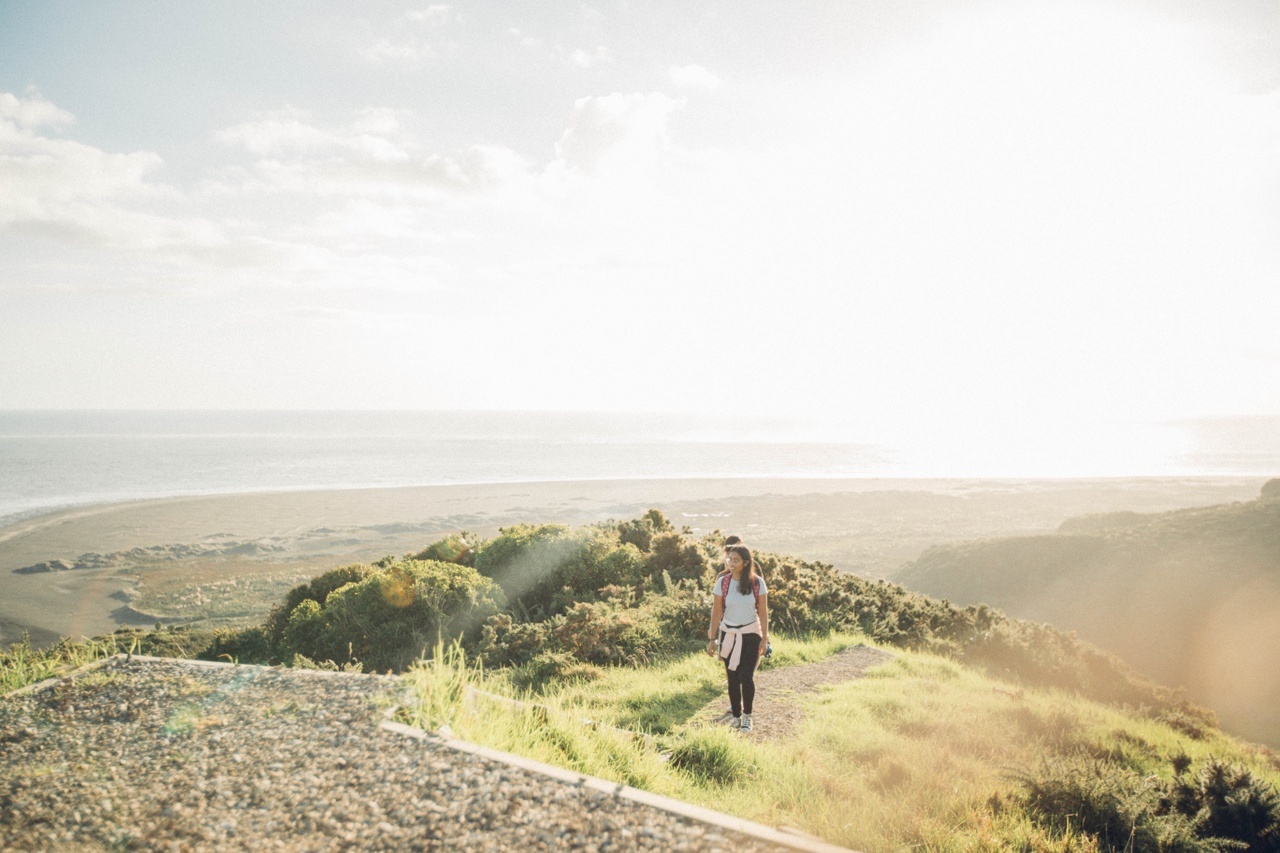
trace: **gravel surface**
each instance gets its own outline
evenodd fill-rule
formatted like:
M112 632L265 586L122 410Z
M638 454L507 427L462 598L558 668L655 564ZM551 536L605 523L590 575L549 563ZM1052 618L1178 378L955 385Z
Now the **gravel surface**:
M397 702L401 682L389 677L244 666L204 666L191 662L115 658L40 690L0 700L0 842L5 850L437 850L674 850L747 852L782 849L762 840L626 799L378 728L386 711Z

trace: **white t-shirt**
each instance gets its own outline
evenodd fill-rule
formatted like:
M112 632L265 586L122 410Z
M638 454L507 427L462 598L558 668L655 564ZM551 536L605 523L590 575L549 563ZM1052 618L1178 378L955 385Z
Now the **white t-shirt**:
M723 620L726 625L739 626L750 624L756 621L758 617L756 610L756 596L751 590L744 594L739 591L737 582L729 575L728 591L724 598L724 611ZM763 577L756 575L759 586L759 593L762 597L767 594L767 588ZM715 583L713 590L714 595L720 595L725 579L721 577Z

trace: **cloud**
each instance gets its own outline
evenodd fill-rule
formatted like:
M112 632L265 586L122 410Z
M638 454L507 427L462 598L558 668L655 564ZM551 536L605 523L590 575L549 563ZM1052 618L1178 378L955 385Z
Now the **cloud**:
M700 90L710 92L718 91L722 84L721 79L701 65L691 64L683 66L672 66L668 72L668 76L672 83L681 89Z
M542 40L536 37L528 35L516 27L512 26L507 28L507 34L518 40L522 47L528 49L536 48L542 46Z
M406 13L405 20L414 23L424 24L435 27L443 26L449 22L452 16L451 6L444 4L432 4L423 9L414 10Z
M395 112L387 110L369 110L357 121L345 127L323 129L314 124L306 112L288 107L255 120L219 131L216 138L227 144L241 147L254 154L265 157L333 155L340 153L349 153L377 160L403 160L408 156L402 146L389 137L398 130L399 124Z
M436 56L435 49L429 44L414 36L406 40L396 41L381 39L362 48L360 52L365 59L375 64L390 62L415 63Z
M3 92L0 96L0 133L7 124L14 128L33 130L42 126L60 127L74 122L74 115L45 100L38 95L24 99L19 98L11 93Z
M176 200L179 195L173 188L149 179L163 162L154 152L111 153L76 141L51 137L38 132L41 127L73 124L74 116L37 96L22 99L10 93L0 93L0 158L5 165L0 171L0 229L9 228L53 239L147 250L185 245L208 246L222 242L216 226L199 219L167 217L144 209Z
M451 6L443 4L433 4L423 8L409 11L400 17L394 35L378 39L360 49L360 54L371 63L380 64L391 62L413 64L437 57L442 30L456 18Z
M669 148L668 118L684 106L684 101L655 92L647 95L639 93L589 97L576 100L572 123L556 144L557 155L565 165L588 174L646 168L655 165Z
M450 153L423 153L414 139L401 132L399 112L370 109L350 124L333 127L320 126L302 111L287 108L259 119L223 130L216 136L224 143L259 157L236 187L221 185L224 192L238 189L286 191L314 194L410 194L430 189L472 191L497 187L528 172L524 161L512 151L501 146L475 145Z
M569 62L581 68L590 68L597 65L612 64L614 60L610 51L604 46L598 46L591 52L582 49L575 49L568 57Z

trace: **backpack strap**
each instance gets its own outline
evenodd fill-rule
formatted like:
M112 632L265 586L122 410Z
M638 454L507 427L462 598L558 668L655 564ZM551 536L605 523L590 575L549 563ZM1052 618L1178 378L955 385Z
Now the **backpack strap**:
M720 596L724 599L727 595L732 578L731 574L726 573L723 577L720 584ZM760 584L761 578L757 574L753 579L752 589L755 600L758 603L760 595Z

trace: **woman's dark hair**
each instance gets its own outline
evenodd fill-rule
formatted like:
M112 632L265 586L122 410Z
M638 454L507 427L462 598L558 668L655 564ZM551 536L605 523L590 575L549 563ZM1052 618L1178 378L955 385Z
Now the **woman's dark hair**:
M727 550L728 546L740 544L742 543L742 539L735 535L731 535L726 538L724 542L724 546Z
M743 569L738 582L739 592L743 594L753 593L754 579L757 573L754 561L751 552L745 545L739 544L725 545L725 554L736 553L743 561Z

